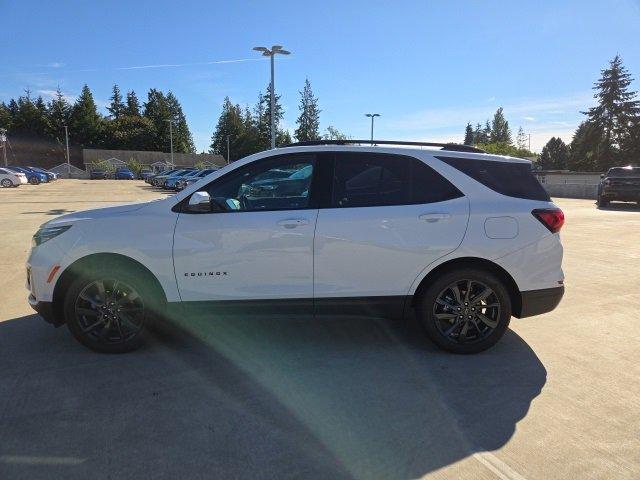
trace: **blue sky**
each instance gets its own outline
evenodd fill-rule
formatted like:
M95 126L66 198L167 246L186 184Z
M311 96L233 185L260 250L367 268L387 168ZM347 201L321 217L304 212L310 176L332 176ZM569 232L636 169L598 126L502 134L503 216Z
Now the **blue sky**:
M142 101L150 87L173 91L181 102L199 151L207 148L224 96L239 104L254 104L258 93L268 85L269 66L251 48L257 45L281 44L294 53L288 58L276 61L276 87L285 108L285 126L294 131L299 92L307 76L320 100L322 129L331 124L354 138L368 138L369 124L363 113L374 111L383 114L376 122L376 138L424 140L461 141L466 122L483 122L501 105L514 132L521 126L532 135L532 147L538 150L553 134L568 140L582 117L579 112L592 104L592 85L607 62L618 52L634 77L640 77L640 4L639 0L577 1L380 1L372 0L307 2L205 1L71 1L45 2L1 0L0 101L19 96L26 87L34 93L48 97L58 86L72 99L87 82L103 112L114 82L124 90L135 89ZM640 80L633 86L640 91Z

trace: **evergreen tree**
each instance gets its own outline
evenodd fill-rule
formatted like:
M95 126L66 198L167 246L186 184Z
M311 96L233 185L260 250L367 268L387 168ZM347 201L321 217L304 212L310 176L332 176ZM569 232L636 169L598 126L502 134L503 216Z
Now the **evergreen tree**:
M490 143L504 143L508 145L512 144L511 135L508 123L505 118L503 112L503 108L499 107L495 114L493 119L491 123L490 138Z
M181 106L179 102L172 92L168 92L166 99L167 104L173 124L173 137L174 151L184 153L195 153L195 145L184 114Z
M149 119L141 116L122 115L118 118L108 122L105 128L105 147L114 149L127 150L152 150L154 147L153 143L155 132L153 124Z
M640 114L640 103L636 98L636 92L628 90L633 79L624 66L620 57L616 55L607 68L601 71L601 77L593 87L596 92L593 97L599 101L597 105L584 112L588 117L588 122L596 127L603 133L603 138L598 147L595 158L596 167L603 171L617 164L620 160L620 147L629 143L627 139L632 133L633 128Z
M8 106L4 102L0 102L0 128L3 128L9 130L11 129L12 121L12 117L11 112Z
M132 116L140 116L140 104L135 91L131 90L132 91L127 92L126 99L126 105L124 111L125 115Z
M299 92L301 96L301 100L299 106L300 114L296 122L298 126L294 133L297 141L310 141L320 139L319 124L319 115L321 111L318 107L318 100L313 94L309 80L306 78L303 91Z
M339 131L336 127L332 126L328 126L326 130L326 134L322 136L326 140L346 140L350 138L345 134Z
M240 105L233 105L229 98L225 97L222 111L211 139L210 152L222 155L225 159L229 158L231 162L241 158L241 147L244 141L245 121L247 120L243 117ZM229 139L229 152L227 149L227 136Z
M17 101L11 100L9 107L12 119L12 133L25 135L33 137L45 137L49 129L46 106L40 96L34 101L31 97L31 92L27 89L24 95L19 97Z
M64 130L64 126L69 125L71 110L71 106L63 94L59 86L54 97L48 104L47 109L49 128L48 134L53 138L61 142L65 136Z
M567 169L569 155L569 151L567 145L560 138L552 137L543 148L541 155L537 163L541 169L548 170L562 170Z
M482 134L483 143L487 143L491 142L491 127L489 121L490 120L486 120L484 128Z
M151 121L154 131L150 144L152 149L166 152L170 152L171 131L173 127L170 129L168 120L171 120L171 113L165 95L160 91L153 88L149 90L147 100L144 104L144 109L143 116Z
M569 150L568 168L573 171L598 171L598 157L601 146L605 144L605 138L604 133L601 127L588 121L581 123L574 134Z
M125 107L121 93L118 85L114 84L112 92L112 96L110 98L111 102L107 109L111 113L111 118L116 119L125 114Z
M516 147L521 150L528 150L528 138L521 127L519 127L516 138Z
M259 93L258 102L255 109L255 114L259 137L259 144L262 150L270 149L271 141L270 123L271 117L270 101L271 95L271 87L269 84L266 95ZM287 143L287 139L290 144L290 134L283 132L280 128L280 123L284 115L283 109L280 103L280 96L276 94L274 102L274 122L276 133L276 147Z
M470 122L466 125L465 131L464 142L463 140L464 145L473 145L475 142L474 135L474 131L472 126Z
M80 95L72 108L69 124L69 132L70 140L73 139L73 143L85 147L95 147L99 146L101 134L101 117L97 110L96 105L89 87L85 84L83 87Z

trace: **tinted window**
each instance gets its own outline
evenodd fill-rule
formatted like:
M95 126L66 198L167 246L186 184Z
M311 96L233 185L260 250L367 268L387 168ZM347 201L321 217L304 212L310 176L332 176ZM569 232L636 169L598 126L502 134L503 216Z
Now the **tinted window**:
M284 155L255 162L232 172L210 183L206 188L212 199L226 210L237 211L287 210L308 208L312 176L315 162L314 155ZM272 172L288 171L288 175L284 178Z
M429 203L447 200L462 196L461 192L435 171L419 160L408 156L367 153L337 153L333 182L332 207L360 207L411 204Z
M504 195L519 198L546 201L550 201L550 197L532 173L529 163L520 163L473 159L438 156L435 157L455 168L496 192Z
M640 168L636 167L615 167L617 168L612 168L608 170L607 176L630 177L636 176L640 176Z

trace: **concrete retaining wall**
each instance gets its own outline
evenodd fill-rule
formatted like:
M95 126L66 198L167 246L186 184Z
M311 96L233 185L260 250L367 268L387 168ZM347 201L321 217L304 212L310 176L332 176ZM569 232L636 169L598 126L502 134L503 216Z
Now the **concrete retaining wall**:
M597 199L597 185L589 184L575 184L571 183L555 184L549 184L545 183L543 186L550 196L554 197L567 198L590 199Z

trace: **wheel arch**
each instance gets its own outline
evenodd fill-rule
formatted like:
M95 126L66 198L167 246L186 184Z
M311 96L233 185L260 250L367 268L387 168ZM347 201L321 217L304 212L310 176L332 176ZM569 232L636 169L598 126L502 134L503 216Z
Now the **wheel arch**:
M153 290L158 299L162 302L167 302L166 294L160 283L156 277L148 268L138 261L132 258L122 254L112 253L95 253L79 258L65 268L55 285L52 300L54 317L58 325L64 323L64 314L63 309L65 292L73 280L79 276L86 275L92 272L121 269L139 276L149 281L149 285Z
M411 306L415 307L416 303L423 293L428 287L430 283L440 276L457 269L466 268L475 268L489 272L495 275L504 282L512 304L512 312L514 316L520 317L522 309L522 299L520 291L513 277L501 266L489 260L476 257L461 257L446 261L432 269L420 282L412 298Z

